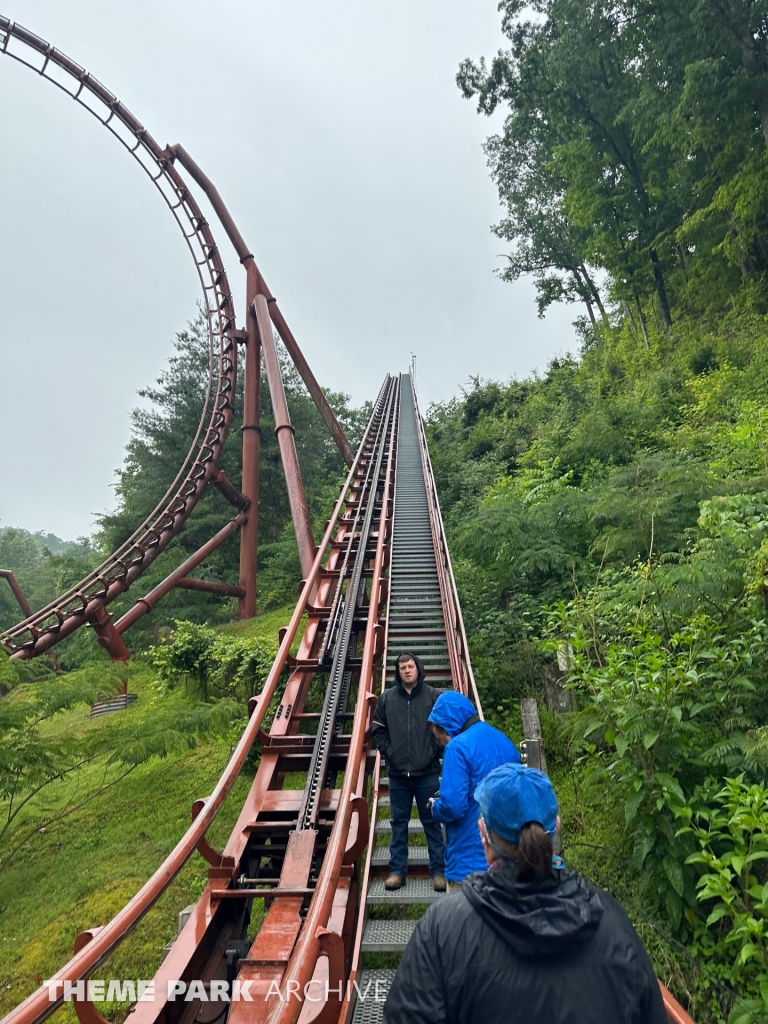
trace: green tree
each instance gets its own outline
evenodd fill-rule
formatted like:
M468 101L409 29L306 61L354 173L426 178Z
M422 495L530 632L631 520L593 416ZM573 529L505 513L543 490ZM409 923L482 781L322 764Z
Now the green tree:
M208 369L208 348L202 322L198 319L176 337L176 352L154 386L139 392L151 405L132 412L132 437L127 446L125 464L118 472L116 512L101 518L99 540L104 550L112 550L125 540L155 505L181 465L199 421ZM262 609L293 601L301 575L267 383L262 371L259 533L259 604ZM282 355L281 367L307 499L315 530L319 529L337 494L345 470L341 456L292 364ZM128 595L114 605L118 614L144 592L148 590L206 541L233 515L232 508L214 488L208 488L182 531ZM234 602L187 590L173 590L154 614L143 618L125 637L131 649L139 649L157 641L160 628L175 618L196 622L223 621L232 616ZM222 544L194 574L204 578L236 584L240 573L237 537ZM237 412L219 466L237 488L241 474L240 421L241 423L243 372L238 374ZM351 408L345 395L329 392L327 396L353 445L361 434L368 413Z

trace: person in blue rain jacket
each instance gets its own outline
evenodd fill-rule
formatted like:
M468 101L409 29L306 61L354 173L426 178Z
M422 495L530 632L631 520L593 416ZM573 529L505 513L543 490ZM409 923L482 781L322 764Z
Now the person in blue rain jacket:
M445 874L449 892L460 889L463 879L473 872L487 870L487 863L478 827L479 809L474 797L475 788L492 770L506 763L520 763L520 755L514 743L500 731L480 720L475 707L467 697L456 691L446 691L437 698L428 719L437 742L444 748L443 767L439 793L431 802L432 817L445 825L446 835Z

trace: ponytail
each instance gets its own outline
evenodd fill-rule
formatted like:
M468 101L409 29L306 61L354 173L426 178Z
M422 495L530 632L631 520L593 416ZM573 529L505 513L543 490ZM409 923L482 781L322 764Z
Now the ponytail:
M520 829L519 839L516 852L513 858L516 865L518 878L522 881L542 881L553 877L552 861L553 853L552 836L544 830L541 824L537 822L529 822Z

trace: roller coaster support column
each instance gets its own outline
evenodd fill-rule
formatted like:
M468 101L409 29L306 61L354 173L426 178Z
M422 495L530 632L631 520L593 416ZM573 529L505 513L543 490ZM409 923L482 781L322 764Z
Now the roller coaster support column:
M275 299L263 278L244 240L214 185L180 144L166 147L168 157L181 163L207 195L247 272L256 274L259 282L257 291L265 296L269 304L269 313L286 348L342 455L348 466L352 465L355 454L290 329Z
M241 260L245 265L247 277L246 290L246 333L243 418L242 433L242 474L241 491L250 500L249 517L241 532L239 583L245 594L239 601L238 618L244 619L253 618L256 614L256 587L259 497L260 422L260 371L261 359L259 333L255 318L248 313L258 290L259 276L251 255L246 253ZM246 248L240 237L241 246Z
M238 617L251 618L256 614L256 570L258 527L258 474L260 441L259 412L260 332L262 345L273 344L271 330L266 330L266 323L257 332L256 317L251 315L252 305L257 295L263 296L267 312L267 321L271 319L345 461L350 467L354 460L354 452L299 347L232 217L212 182L181 145L176 144L165 149L169 161L178 160L206 194L230 239L247 274L246 303L247 338L243 430L243 470L241 488L243 495L251 500L249 517L241 535L240 570L240 586L246 593L240 601ZM278 422L277 429L304 578L314 558L314 549L293 440L287 438L291 428L286 405L284 422ZM277 372L268 377L273 406L278 383L284 401L284 393L277 364Z
M299 553L303 578L307 579L313 563L315 551L311 528L295 445L293 428L290 420L269 313L268 300L263 294L258 294L248 312L256 321L264 353L264 361L276 425L275 430L280 450Z
M26 598L12 571L8 570L0 569L0 579L6 579L15 597L25 616L30 617L33 615L33 611Z

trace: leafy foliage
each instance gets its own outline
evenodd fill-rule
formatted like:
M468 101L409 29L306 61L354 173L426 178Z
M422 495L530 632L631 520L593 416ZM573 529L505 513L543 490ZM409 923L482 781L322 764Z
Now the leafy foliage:
M116 771L108 785L150 759L194 747L201 737L227 736L245 713L242 704L228 698L209 703L184 699L156 699L150 715L138 718L127 711L94 722L92 729L75 733L57 726L62 713L80 709L84 715L92 702L114 695L125 680L126 667L95 662L78 671L58 675L48 668L33 674L16 668L4 654L0 654L0 678L12 689L0 702L0 837L0 845L23 813L27 818L34 799L54 783L61 782L99 761L104 767L105 774ZM44 805L36 805L32 817L36 829L51 822ZM104 786L97 787L86 799L93 799Z
M465 98L476 98L479 112L489 115L501 106L507 113L502 133L489 139L486 148L490 169L507 214L493 231L513 245L500 276L512 282L525 273L535 278L540 314L554 301L584 301L597 336L610 319L596 282L601 282L637 341L650 348L648 322L658 322L667 332L676 318L692 311L721 310L729 300L750 308L765 309L764 284L768 263L768 54L765 5L759 0L736 3L676 0L661 7L636 0L623 0L609 5L570 0L500 0L506 47L490 62L465 60L456 79Z
M729 1024L754 1024L768 1015L768 788L763 784L750 784L743 774L726 780L724 787L714 778L697 790L691 802L679 809L678 816L686 823L677 834L694 838L698 847L687 859L687 863L700 866L704 871L697 880L698 897L707 920L695 919L695 946L707 959L723 966L720 972L741 995L729 1017Z
M650 351L638 346L628 323L603 328L600 343L583 351L581 358L559 357L543 374L503 383L472 380L462 398L429 409L427 430L478 685L486 711L515 736L519 727L515 704L521 695L545 696L545 682L565 670L578 711L568 716L541 715L552 769L578 789L577 818L598 802L620 837L616 852L653 927L683 944L696 967L675 992L693 1003L696 1020L718 1021L755 1012L767 972L755 956L740 964L727 939L732 918L707 923L713 904L701 884L700 841L680 817L717 804L714 796L741 776L747 788L768 783L768 538L768 474L766 320L756 315L732 311L722 316L678 320L672 339L649 327ZM656 965L666 978L664 945ZM719 858L725 849L717 839L711 850Z
M162 687L172 689L181 683L206 701L211 695L220 698L227 697L244 703L262 688L277 653L277 645L259 637L244 638L225 635L206 626L177 620L169 641L150 649L148 653Z
M647 615L616 639L595 643L595 622L572 605L554 625L556 636L565 636L572 648L571 680L582 700L581 732L587 742L585 748L596 763L593 768L608 776L617 799L621 799L635 863L644 887L654 896L675 928L684 930L683 911L695 907L695 874L689 867L690 843L675 830L675 818L711 767L725 767L725 752L717 743L749 716L756 686L746 673L768 644L768 632L762 622L754 623L749 632L729 637L718 632L715 623L702 616L666 638L650 629ZM768 776L768 762L762 762L757 771Z

